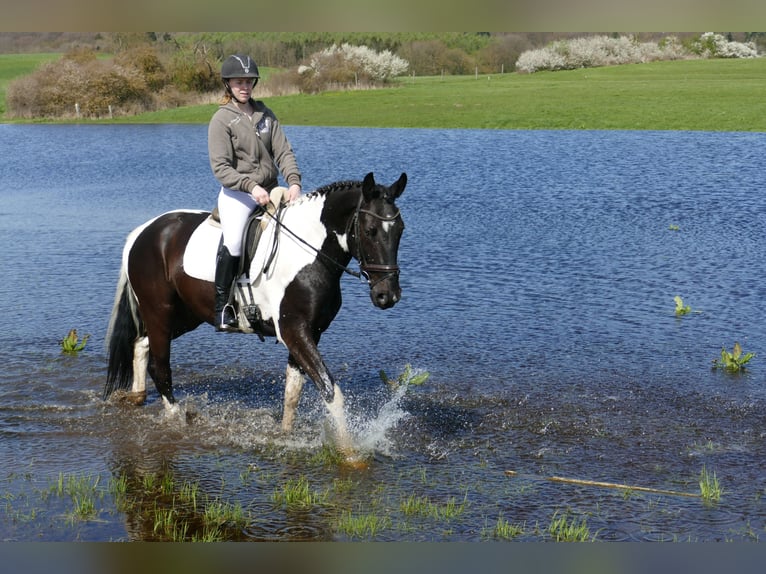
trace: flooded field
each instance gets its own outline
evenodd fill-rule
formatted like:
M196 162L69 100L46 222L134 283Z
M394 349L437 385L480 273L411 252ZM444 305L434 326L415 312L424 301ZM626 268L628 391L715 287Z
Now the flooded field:
M315 387L307 383L292 436L279 432L287 351L272 341L216 334L206 325L174 342L172 361L179 412L166 412L153 388L141 409L101 399L106 370L104 342L124 238L132 228L160 212L180 207L210 208L217 190L207 165L205 126L3 126L0 139L16 144L0 168L0 257L7 272L0 286L0 310L5 318L0 338L0 540L12 541L226 540L231 541L760 541L766 534L766 380L766 331L760 310L765 299L764 134L589 132L520 132L288 128L309 188L374 172L377 180L394 181L403 170L410 180L400 203L406 226L400 252L402 302L385 312L372 308L365 284L344 278L344 306L319 347L344 392L350 429L363 464L345 465L333 449L325 411ZM739 374L713 368L713 361L736 343L755 356ZM64 355L58 342L73 328L91 337L79 355ZM393 388L381 382L381 369L392 379L404 373L430 374L424 385ZM50 151L32 173L23 167L42 141ZM690 312L677 316L674 297L680 296Z

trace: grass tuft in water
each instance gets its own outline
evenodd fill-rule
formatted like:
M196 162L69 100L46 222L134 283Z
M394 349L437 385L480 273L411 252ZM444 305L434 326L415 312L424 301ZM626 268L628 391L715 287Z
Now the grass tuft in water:
M391 526L391 519L387 516L382 516L372 513L356 515L349 510L342 512L337 521L336 526L336 530L351 538L372 538L382 531Z
M276 504L291 507L308 507L325 502L326 495L311 490L308 480L304 475L296 479L290 479L284 484L280 490L276 490L272 495L272 499Z
M69 497L73 505L72 509L67 515L68 521L72 523L95 518L98 512L95 502L103 497L103 493L99 487L101 475L78 475L59 473L57 480L49 489L47 494L62 498Z
M553 516L548 532L556 542L585 542L591 540L591 535L590 530L587 524L587 520L584 516L578 521L576 517L570 518L567 512L561 515L556 511Z
M206 526L219 528L225 525L230 525L236 527L243 527L248 523L244 512L239 502L233 503L225 502L218 500L214 500L206 505L204 515L204 522Z
M512 524L502 516L499 516L493 529L489 533L490 536L498 539L511 540L524 534L524 530L523 525L516 524Z
M706 504L710 504L719 502L722 496L723 492L715 473L710 474L704 464L699 478L700 494L702 499Z
M464 512L466 504L465 498L459 505L454 497L450 497L445 504L441 505L433 503L428 496L417 496L412 494L400 503L400 509L403 514L407 516L416 516L429 517L437 519L451 520L459 516Z

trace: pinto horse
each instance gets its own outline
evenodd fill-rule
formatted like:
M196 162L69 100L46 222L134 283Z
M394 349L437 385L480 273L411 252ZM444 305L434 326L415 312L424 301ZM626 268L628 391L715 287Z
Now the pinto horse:
M251 262L237 282L238 316L241 331L276 337L288 349L282 430L290 432L306 374L314 382L333 417L339 437L346 432L343 416L343 397L318 349L319 339L341 308L340 280L344 271L367 279L372 303L383 310L394 306L401 296L397 255L404 224L396 202L407 184L405 172L390 187L376 183L371 172L361 181L335 182L307 194L281 209L279 217L268 218ZM130 402L142 405L146 399L146 374L147 370L166 407L174 408L170 359L171 341L203 323L214 324L214 284L215 256L222 231L211 220L210 212L181 210L164 213L130 232L123 250L121 271L107 335L108 370L103 399L119 389ZM347 267L353 257L359 262L360 272L353 272Z

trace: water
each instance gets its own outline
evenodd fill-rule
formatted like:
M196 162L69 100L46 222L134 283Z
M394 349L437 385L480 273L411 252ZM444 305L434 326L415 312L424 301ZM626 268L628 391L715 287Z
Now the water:
M234 540L493 540L499 520L519 526L518 540L547 540L554 516L586 521L592 537L601 540L757 540L766 535L765 400L763 357L766 335L761 309L766 294L764 134L656 132L544 132L319 128L287 127L309 189L337 180L362 178L369 171L388 184L406 171L410 181L400 203L406 225L400 252L402 302L386 312L373 308L364 284L344 278L344 305L319 347L345 393L350 429L368 465L355 469L326 460L327 421L316 390L307 383L293 436L278 433L286 355L283 347L247 336L221 336L204 327L174 342L172 362L180 415L166 414L152 388L147 406L136 410L100 401L106 358L103 345L124 238L132 228L167 209L212 207L217 188L206 162L206 126L0 126L4 156L0 164L0 261L5 272L0 288L0 468L5 508L0 508L0 537L5 540L156 540L209 535L203 513L217 503L240 507L243 517L222 522L219 537ZM547 481L552 476L612 482L696 494L702 468L715 473L725 491L719 503L707 504L696 498ZM736 341L756 355L742 375L711 370L711 361ZM94 484L95 511L78 514L76 496L53 487L60 476ZM431 373L426 385L394 392L381 383L380 369L393 378L407 367ZM281 504L278 493L302 476L316 496L309 506ZM58 342L72 328L92 336L77 357L62 356ZM176 526L162 530L156 508L175 508ZM693 313L676 318L673 296L680 294ZM354 531L350 521L379 519L376 527ZM127 482L122 494L108 481L122 477ZM407 510L408 500L422 503L420 511ZM196 487L196 506L184 494Z

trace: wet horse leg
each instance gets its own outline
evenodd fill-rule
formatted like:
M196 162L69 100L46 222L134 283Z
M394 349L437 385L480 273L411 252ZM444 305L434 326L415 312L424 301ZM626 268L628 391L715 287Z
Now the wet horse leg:
M295 414L300 398L305 379L299 368L293 362L292 357L288 363L286 370L286 378L284 402L282 425L282 431L288 433L292 431L294 423Z
M149 339L145 336L138 338L134 344L133 363L133 378L131 390L131 399L137 404L144 404L147 395L146 388L146 378L149 356Z
M291 362L294 361L314 382L321 394L334 426L336 447L348 457L354 456L354 451L351 438L348 433L344 409L344 401L342 393L339 387L334 381L319 352L317 346L318 341L312 337L308 328L294 325L282 325L281 332L284 342L290 352ZM289 397L286 385L285 410L283 414L283 429L292 427L292 423L299 393L294 374L290 374L290 380L285 384L290 386Z
M172 390L172 374L169 361L170 351L170 339L168 335L164 334L162 336L150 333L148 337L150 350L149 356L148 371L153 380L158 393L162 396L163 402L166 408L172 407L176 403Z

